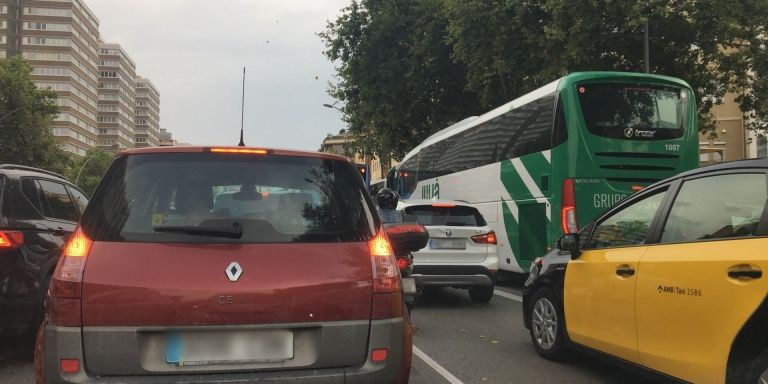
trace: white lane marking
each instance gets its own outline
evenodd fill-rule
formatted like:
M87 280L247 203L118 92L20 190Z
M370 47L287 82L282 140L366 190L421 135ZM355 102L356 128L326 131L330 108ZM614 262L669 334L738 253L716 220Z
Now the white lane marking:
M464 384L464 383L440 365L418 348L414 344L413 348L413 353L421 359L428 365L432 368L447 380L451 384Z
M495 289L494 294L498 295L505 298L515 301L522 302L522 298L521 296Z

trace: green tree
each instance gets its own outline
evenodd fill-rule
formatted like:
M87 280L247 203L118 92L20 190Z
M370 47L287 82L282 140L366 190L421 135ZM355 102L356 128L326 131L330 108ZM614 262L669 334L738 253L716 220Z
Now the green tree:
M75 159L67 174L67 178L79 187L90 197L114 158L114 154L99 148L95 148L88 151L84 157Z
M378 155L383 159L402 156L415 142L419 142L434 132L473 113L482 111L475 94L465 89L466 66L451 59L452 48L447 44L446 19L441 0L353 0L352 4L344 9L336 21L328 23L327 30L319 34L326 44L325 56L337 63L338 83L332 84L329 93L343 104L344 117L353 136L355 149L363 155Z
M70 158L57 144L49 128L52 121L57 114L56 95L55 91L38 89L31 78L32 67L20 55L9 58L0 58L0 164L9 163L38 167L62 173L68 169Z
M489 110L573 71L602 70L642 72L644 67L643 36L645 21L650 25L650 72L679 77L691 84L697 96L702 131L711 131L714 125L710 111L713 105L720 102L727 91L738 91L742 110L748 111L750 128L768 130L768 30L768 3L764 0L740 0L729 2L717 0L553 0L534 1L514 0L468 0L368 1L355 1L321 34L327 45L326 56L338 64L338 82L329 89L332 96L345 103L345 118L362 146L382 146L399 155L429 134L465 117Z

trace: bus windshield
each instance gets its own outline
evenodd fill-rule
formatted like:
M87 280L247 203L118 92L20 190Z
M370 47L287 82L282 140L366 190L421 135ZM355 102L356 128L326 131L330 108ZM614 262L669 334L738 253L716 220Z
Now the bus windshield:
M604 84L587 84L577 85L578 94L582 112L588 130L593 134L610 138L640 140L658 140L680 138L684 132L685 112L687 108L687 91L679 88L653 85L644 85L624 83L606 83Z

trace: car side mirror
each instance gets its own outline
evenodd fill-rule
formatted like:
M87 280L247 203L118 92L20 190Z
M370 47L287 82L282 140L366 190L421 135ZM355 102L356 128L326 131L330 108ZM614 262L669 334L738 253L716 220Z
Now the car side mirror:
M570 253L572 259L576 259L580 256L581 252L579 248L580 242L579 238L579 234L575 233L570 233L562 236L557 242L557 248L561 250L566 251Z

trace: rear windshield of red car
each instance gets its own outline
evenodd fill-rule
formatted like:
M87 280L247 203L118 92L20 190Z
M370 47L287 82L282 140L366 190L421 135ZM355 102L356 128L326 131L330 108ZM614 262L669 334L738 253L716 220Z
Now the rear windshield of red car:
M209 243L280 243L365 241L372 237L376 225L375 210L359 175L352 165L342 161L305 157L200 153L167 153L123 156L115 160L95 192L82 220L83 231L94 241ZM219 235L216 230L237 228L241 236Z
M486 222L478 210L472 207L464 206L455 206L451 207L427 205L408 206L403 210L406 214L415 216L419 224L427 226L485 226Z

